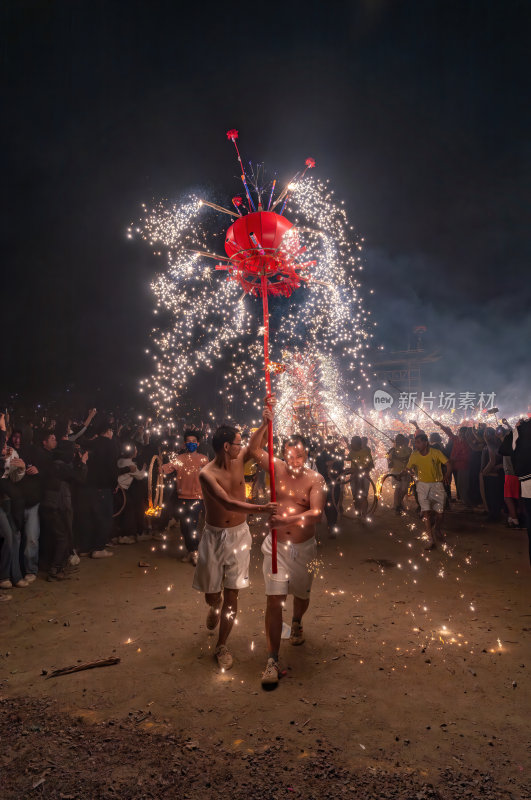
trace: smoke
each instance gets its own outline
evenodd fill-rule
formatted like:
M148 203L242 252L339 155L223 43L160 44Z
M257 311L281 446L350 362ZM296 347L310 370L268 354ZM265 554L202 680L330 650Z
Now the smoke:
M455 266L450 270L433 258L419 253L393 255L378 249L366 249L365 254L366 276L375 288L371 306L372 316L377 324L375 335L376 345L384 345L384 351L376 353L373 360L396 351L415 347L414 327L421 325L426 326L423 343L425 353L440 352L440 358L433 363L422 366L421 389L427 392L447 391L496 393L496 404L505 415L526 411L531 401L531 376L529 350L531 339L531 319L527 289L511 284L510 274L491 281L490 293L483 283L470 291L463 291L464 276L456 276ZM492 298L485 301L485 294Z

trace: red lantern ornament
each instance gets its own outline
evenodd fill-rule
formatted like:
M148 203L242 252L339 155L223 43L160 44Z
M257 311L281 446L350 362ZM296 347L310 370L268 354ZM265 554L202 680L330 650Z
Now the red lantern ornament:
M297 259L305 250L300 244L298 235L290 221L274 212L260 211L241 216L231 225L226 234L225 250L231 262L218 265L218 269L227 269L231 278L238 281L246 293L262 295L263 291L273 296L282 296L289 297L294 290L308 279L298 273L315 262L297 263Z

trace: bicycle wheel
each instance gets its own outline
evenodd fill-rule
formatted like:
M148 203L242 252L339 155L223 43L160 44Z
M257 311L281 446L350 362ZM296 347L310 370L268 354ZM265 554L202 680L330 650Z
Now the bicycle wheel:
M126 503L126 495L125 491L122 487L118 487L118 490L116 494L115 510L113 514L113 518L118 517L123 511L125 507Z

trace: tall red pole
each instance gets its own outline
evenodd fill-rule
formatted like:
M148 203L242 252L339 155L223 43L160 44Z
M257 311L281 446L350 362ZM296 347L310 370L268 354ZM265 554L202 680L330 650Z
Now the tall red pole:
M268 304L267 277L261 276L261 289L263 310L264 332L264 357L266 389L267 398L271 398L271 382L269 352L269 323ZM271 501L275 503L276 497L276 491L274 465L273 428L271 419L268 422L268 444L269 466L270 481ZM271 529L272 543L272 573L277 574L277 530ZM271 409L271 404L269 401L268 405Z

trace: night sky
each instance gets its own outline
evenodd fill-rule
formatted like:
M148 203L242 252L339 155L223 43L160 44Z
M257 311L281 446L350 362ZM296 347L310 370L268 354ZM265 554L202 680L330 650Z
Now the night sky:
M2 4L2 65L5 79L2 222L3 302L2 392L44 398L70 390L86 395L88 402L135 400L138 381L151 370L144 356L153 314L149 283L160 266L148 249L125 238L126 226L140 215L139 203L161 198L176 200L192 189L206 191L223 202L238 190L233 149L224 131L238 127L245 156L288 178L309 155L317 159L316 175L330 179L359 235L365 238L365 275L372 313L378 324L376 341L388 350L405 348L413 325L427 324L426 346L444 353L431 374L434 385L456 390L503 391L528 403L531 326L529 281L530 137L529 45L531 8L528 1L373 0L325 3L320 0L268 4L147 2L111 0L8 0Z

